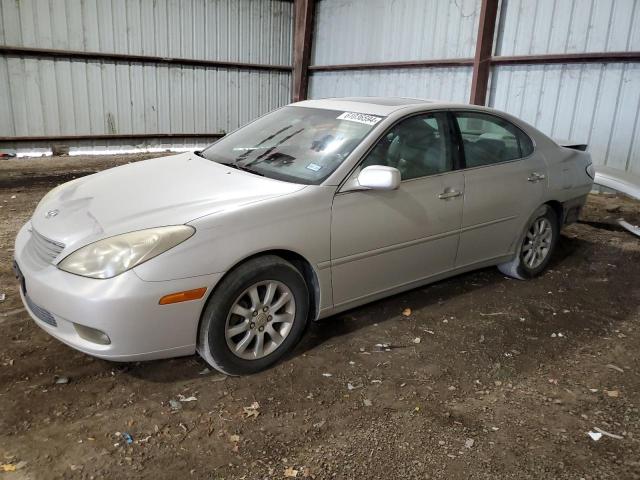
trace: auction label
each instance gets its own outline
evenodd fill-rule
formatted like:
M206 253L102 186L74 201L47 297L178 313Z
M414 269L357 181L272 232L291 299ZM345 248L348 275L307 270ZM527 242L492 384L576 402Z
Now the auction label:
M347 120L365 124L370 125L374 125L378 123L381 119L381 117L370 115L352 112L345 112L336 118L342 120Z

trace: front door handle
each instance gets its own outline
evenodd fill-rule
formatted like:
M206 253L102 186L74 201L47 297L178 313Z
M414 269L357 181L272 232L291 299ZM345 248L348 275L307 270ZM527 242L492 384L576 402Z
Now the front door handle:
M546 178L544 174L541 174L537 172L533 172L528 178L527 180L530 182L535 183L545 179Z
M463 192L454 190L449 190L451 191L446 191L438 195L438 198L444 200L461 196Z

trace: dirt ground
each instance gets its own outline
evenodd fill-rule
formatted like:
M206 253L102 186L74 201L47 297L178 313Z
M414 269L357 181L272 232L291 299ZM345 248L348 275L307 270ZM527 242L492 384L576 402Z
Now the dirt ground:
M144 363L118 364L97 360L70 349L41 331L23 311L11 269L13 238L46 191L63 181L141 157L122 157L0 160L0 292L7 296L0 306L0 470L2 479L96 478L213 479L315 478L320 479L640 479L640 240L615 225L617 217L640 223L640 204L621 198L593 194L579 223L565 229L550 269L542 277L526 282L507 279L492 267L389 298L314 324L300 346L288 359L268 371L248 377L228 378L209 370L197 356ZM597 427L616 436L595 441L586 434Z

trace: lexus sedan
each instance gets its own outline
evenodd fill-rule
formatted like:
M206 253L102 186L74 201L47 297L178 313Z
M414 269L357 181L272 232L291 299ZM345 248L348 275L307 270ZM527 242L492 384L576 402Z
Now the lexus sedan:
M280 108L222 138L204 150L133 163L68 182L47 193L16 238L14 264L26 310L43 330L75 349L100 358L121 361L157 359L198 353L213 367L227 374L246 374L262 370L277 361L298 343L308 323L387 296L474 269L495 265L505 274L522 280L537 276L547 267L562 227L576 219L592 186L593 168L583 145L561 145L517 118L490 108L413 99L369 97L302 101Z

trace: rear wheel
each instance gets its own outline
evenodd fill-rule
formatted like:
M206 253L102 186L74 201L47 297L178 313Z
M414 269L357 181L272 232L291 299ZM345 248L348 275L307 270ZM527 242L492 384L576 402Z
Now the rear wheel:
M231 272L222 280L209 300L201 320L198 343L198 353L214 368L224 373L234 375L250 374L263 370L277 361L297 344L305 330L307 322L309 297L304 278L294 266L277 256L265 256L250 260Z
M555 248L559 233L558 220L554 210L545 205L539 210L534 218L528 225L517 255L512 261L498 265L499 270L505 275L519 279L528 279L539 275L547 266Z

